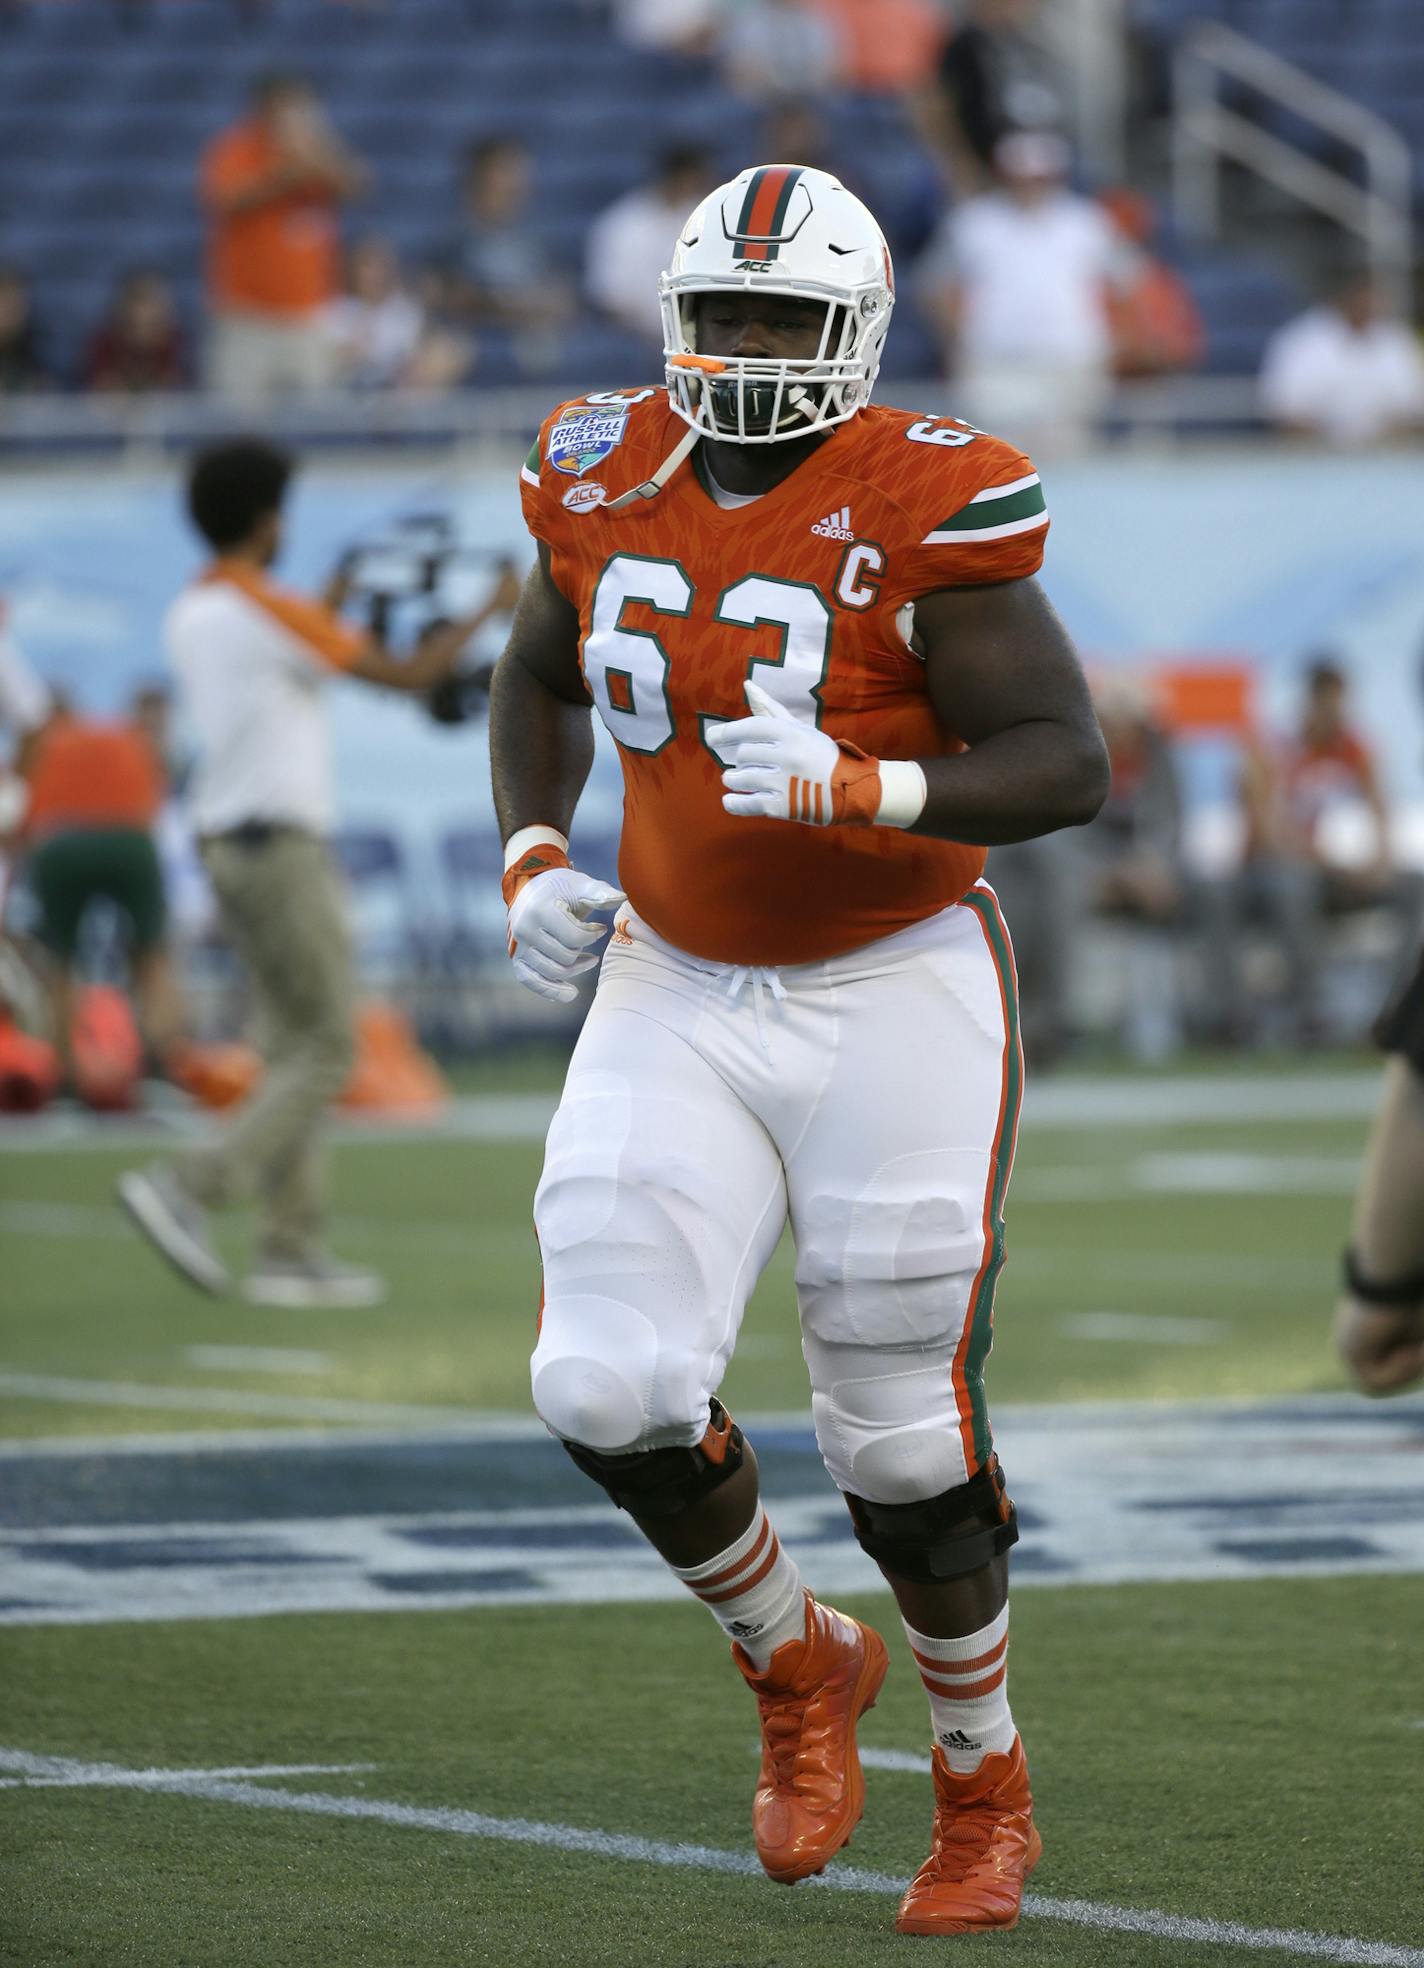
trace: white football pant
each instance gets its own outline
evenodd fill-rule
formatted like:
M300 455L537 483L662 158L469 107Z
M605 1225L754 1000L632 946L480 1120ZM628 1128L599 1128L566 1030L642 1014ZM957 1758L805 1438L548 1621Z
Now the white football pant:
M544 1264L545 1306L531 1373L535 1407L556 1435L604 1452L698 1443L734 1347L747 1300L789 1217L797 1252L796 1285L819 1447L839 1488L884 1504L922 1500L965 1482L987 1459L991 1441L982 1385L1022 1078L1011 950L992 891L982 883L959 905L843 957L777 969L735 967L692 957L663 942L626 907L620 912L549 1139L534 1211Z

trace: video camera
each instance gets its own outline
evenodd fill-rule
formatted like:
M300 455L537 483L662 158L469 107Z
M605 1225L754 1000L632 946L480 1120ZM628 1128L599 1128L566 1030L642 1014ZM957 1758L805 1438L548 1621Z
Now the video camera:
M388 647L415 647L436 628L475 607L505 574L518 570L510 554L462 543L450 514L428 511L400 517L371 538L352 546L342 557L338 569L353 603L363 608L372 636ZM426 694L425 707L437 722L460 725L479 712L487 696L494 664L467 651L461 667Z

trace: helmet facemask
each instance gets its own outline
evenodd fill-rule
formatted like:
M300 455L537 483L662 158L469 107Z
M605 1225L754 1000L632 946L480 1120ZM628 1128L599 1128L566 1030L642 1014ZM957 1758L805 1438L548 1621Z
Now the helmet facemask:
M734 277L664 275L660 289L664 328L667 385L673 407L693 427L716 440L746 445L789 441L848 420L869 400L889 319L890 306L871 288L851 295L808 282ZM822 304L823 318L817 351L809 357L712 357L698 349L697 303L720 291L785 297Z

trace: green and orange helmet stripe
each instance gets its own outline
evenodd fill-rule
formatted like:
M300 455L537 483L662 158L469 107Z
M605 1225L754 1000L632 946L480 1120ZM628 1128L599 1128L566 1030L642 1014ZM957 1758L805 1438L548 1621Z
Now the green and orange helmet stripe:
M748 184L739 216L731 236L739 258L764 261L777 258L784 233L792 192L803 174L801 166L767 166L754 170Z

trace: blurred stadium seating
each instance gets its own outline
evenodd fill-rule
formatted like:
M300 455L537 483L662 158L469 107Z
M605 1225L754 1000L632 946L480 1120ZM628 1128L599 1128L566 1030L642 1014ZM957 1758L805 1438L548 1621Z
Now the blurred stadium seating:
M0 258L32 273L49 348L67 381L118 272L138 262L158 267L175 283L190 332L199 322L201 227L193 186L201 147L234 116L252 79L264 70L293 66L311 76L344 135L373 165L375 184L353 222L389 234L412 264L438 254L455 224L458 156L472 137L512 129L533 148L538 167L538 224L551 250L574 272L590 216L639 177L665 139L704 138L729 167L756 151L758 111L728 91L708 65L621 45L600 8L572 0L467 5L465 0L401 0L400 6L355 8L324 0L280 0L247 11L226 0L172 0L127 10L102 0L13 6L0 27ZM1403 0L1147 0L1138 17L1160 53L1196 22L1213 19L1237 29L1385 115L1424 153L1424 10ZM1300 288L1260 245L1246 255L1179 245L1163 242L1185 271L1207 322L1211 374L1251 374L1266 335L1301 302ZM873 200L893 205L924 165L904 107L895 100L840 97L829 114L833 150L855 158ZM566 368L585 386L618 382L642 366L643 352L619 330L585 319L569 340ZM930 343L905 307L887 351L887 374L922 377L934 369ZM490 337L477 381L490 387L520 380L511 349Z

